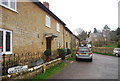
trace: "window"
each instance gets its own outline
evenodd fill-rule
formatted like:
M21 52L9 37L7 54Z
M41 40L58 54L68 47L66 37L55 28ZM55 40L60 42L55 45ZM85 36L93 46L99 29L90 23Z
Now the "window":
M17 4L17 0L2 0L1 5L14 11L16 11Z
M6 6L8 6L8 0L2 0L2 4Z
M91 51L87 48L82 48L78 50L80 51L78 52L83 53L89 52Z
M0 31L0 47L3 47L3 31ZM3 53L3 48L2 51Z
M48 27L52 27L49 25L51 25L50 21L50 17L46 15L46 26Z
M66 32L66 37L68 34L66 30Z
M14 9L15 11L16 9L16 0L11 0L10 3L10 8Z
M1 29L0 30L0 47L2 47L2 53L7 54L11 54L12 52L12 31Z
M57 44L57 48L60 48L60 41L58 39Z
M68 42L66 42L66 48L68 48Z
M56 27L57 31L60 32L60 26L57 22Z

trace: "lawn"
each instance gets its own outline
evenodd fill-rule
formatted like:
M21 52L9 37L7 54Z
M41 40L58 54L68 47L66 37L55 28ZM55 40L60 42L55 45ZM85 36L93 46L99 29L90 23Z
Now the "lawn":
M108 46L103 46L106 47L117 48L117 45L110 45Z
M71 58L66 59L69 61L75 61L75 54L72 54Z
M67 64L68 63L62 62L52 67L45 71L47 72L40 74L39 74L29 81L42 81L51 77L62 70Z
M93 53L97 54L106 55L111 56L115 56L112 54L104 53L94 52Z

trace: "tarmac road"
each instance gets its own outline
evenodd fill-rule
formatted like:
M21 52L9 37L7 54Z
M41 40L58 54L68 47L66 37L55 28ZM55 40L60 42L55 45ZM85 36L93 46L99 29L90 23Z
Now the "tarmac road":
M112 56L108 56L104 55L94 54L93 57L93 62L79 61L69 62L68 66L65 68L59 73L54 76L55 77L49 78L52 79L118 79L118 57Z

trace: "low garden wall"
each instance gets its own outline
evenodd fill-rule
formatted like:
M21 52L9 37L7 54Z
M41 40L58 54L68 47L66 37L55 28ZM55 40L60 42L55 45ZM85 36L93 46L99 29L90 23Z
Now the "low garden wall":
M92 50L94 52L105 53L109 54L113 54L113 52L114 48L106 47L93 47Z
M45 69L48 69L53 66L61 62L62 62L61 58L56 59L51 61L38 66L32 67L34 68L30 68L27 70L22 72L10 74L3 76L2 77L2 81L12 81L10 80L15 81L21 79L28 79L32 78L36 75L40 73L44 72ZM70 58L71 57L71 53L70 55L67 55L65 59Z

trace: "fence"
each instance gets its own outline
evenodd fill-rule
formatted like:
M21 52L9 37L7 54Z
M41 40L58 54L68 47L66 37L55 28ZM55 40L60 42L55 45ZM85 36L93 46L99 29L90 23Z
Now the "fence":
M33 53L27 52L29 53L15 54L5 55L4 53L2 56L3 61L2 64L3 67L2 74L5 75L9 73L7 72L10 67L20 66L27 65L28 65L29 69L30 67L34 67L34 66L42 64L44 62L42 58L41 59L42 55L40 52Z
M2 56L2 62L3 60L2 64L3 68L2 73L2 75L4 75L8 74L8 69L12 67L21 66L28 65L28 69L29 68L40 65L40 64L44 63L44 61L46 57L45 58L41 52L38 52L34 53L28 52L26 53L17 53L8 55L4 54ZM59 58L58 53L57 55L57 50L56 53L55 51L53 55L52 55L50 60L53 60Z

